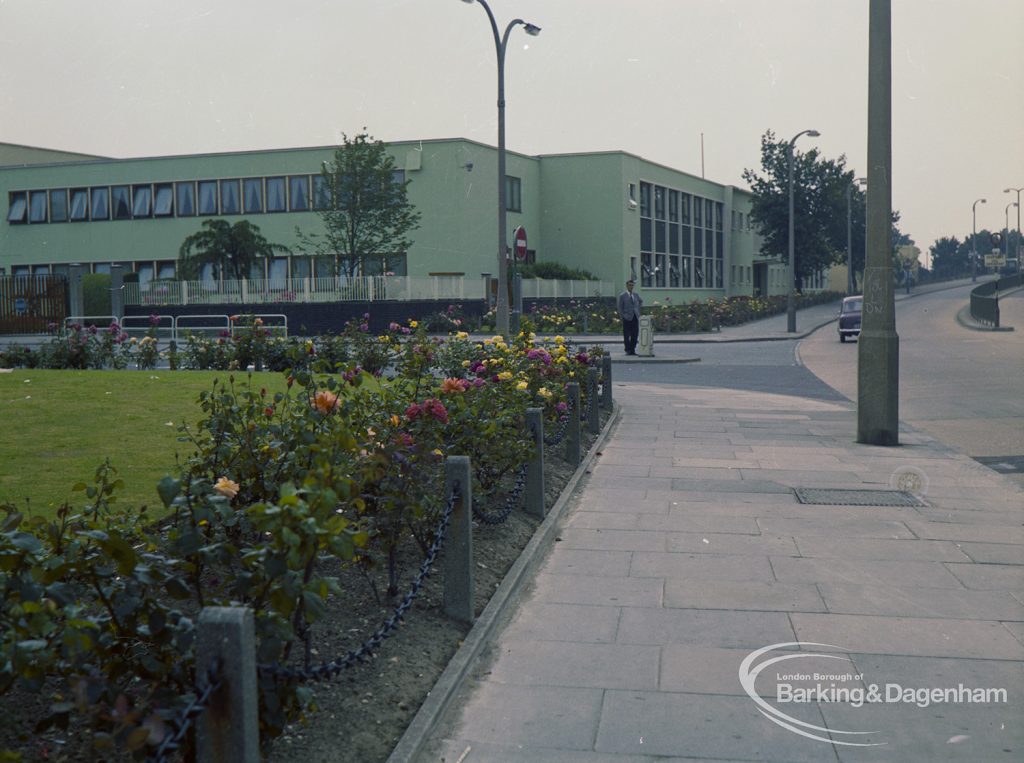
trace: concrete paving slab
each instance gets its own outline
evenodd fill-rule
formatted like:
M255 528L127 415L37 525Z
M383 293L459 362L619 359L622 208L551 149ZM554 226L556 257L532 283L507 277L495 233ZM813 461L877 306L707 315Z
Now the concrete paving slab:
M630 578L565 575L555 575L540 573L536 577L536 583L533 598L539 602L552 603L584 604L629 607L655 607L661 605L663 597L663 580L656 578Z
M723 516L717 513L704 513L697 511L687 511L672 509L665 515L655 515L651 514L637 515L636 522L636 529L663 532L689 532L700 533L709 532L723 534L729 533L754 535L761 534L754 516ZM687 509L694 507L688 505Z
M720 479L700 478L670 479L670 487L672 491L687 492L740 493L752 493L761 495L774 493L779 494L791 493L790 488L775 481L758 479L754 476L742 476L743 469L740 478L730 478Z
M598 575L609 577L623 577L628 576L631 562L631 553L622 551L598 551L594 550L565 548L557 542L541 569L546 573L553 575L593 576Z
M860 614L936 618L983 620L1024 620L1024 606L1008 592L893 586L871 586L821 583L817 586L831 614Z
M1015 663L1000 660L963 659L862 654L853 654L852 658L858 672L863 675L865 682L883 687L888 683L895 683L905 687L935 688L956 687L962 684L968 688L1002 688L1006 690L1008 704L1019 708L1024 700L1024 674Z
M654 513L667 514L669 506L667 498L663 498L660 491L653 498L648 498L634 490L619 490L611 488L599 488L588 483L588 488L575 504L574 508L578 511L587 511L629 513Z
M927 708L905 703L883 703L854 708L844 704L822 704L820 708L829 727L846 730L872 730L876 732L868 737L883 743L880 747L837 748L836 752L843 763L889 763L893 761L963 763L1010 761L1018 760L1023 741L1018 706L933 705Z
M508 684L616 689L654 690L658 688L661 649L660 645L640 645L613 643L576 643L538 640L520 641L505 639L502 644L502 651L491 671L490 680Z
M586 549L600 551L666 551L668 537L665 533L635 530L584 529L573 527L567 527L562 530L559 549Z
M794 583L842 583L862 585L890 585L898 581L901 585L958 589L963 587L961 581L940 562L888 561L873 560L869 564L862 560L781 557L771 556L770 560L775 577L779 582Z
M732 582L728 581L684 580L666 580L664 607L669 608L720 609L729 610L828 612L816 585L811 584L788 584L773 582L752 581Z
M1016 622L1003 622L1003 626L1020 642L1024 645L1024 623Z
M747 535L706 533L672 533L665 536L668 552L712 553L729 554L798 555L797 546L791 537L771 534Z
M741 474L744 480L769 480L790 487L821 485L833 486L847 484L860 484L861 480L856 478L852 471L797 469L740 469Z
M616 476L642 477L651 476L652 467L647 464L630 463L626 464L611 464L605 461L595 465L592 469L592 473L595 477Z
M737 481L742 478L739 464L721 466L722 461L717 461L718 466L676 466L654 469L651 473L651 477L668 478L674 480L704 480L727 481Z
M770 612L682 609L658 609L646 607L623 608L616 640L620 643L645 644L669 644L676 643L729 648L758 648L768 644L795 641L794 632L787 613Z
M993 590L1020 591L1024 590L1024 566L1016 565L970 564L962 564L950 563L945 565L950 572L968 588L983 590Z
M819 536L796 536L795 541L802 556L818 558L842 559L929 561L968 561L969 557L957 548L955 544L949 541L935 541L912 539L874 539L848 538L836 539Z
M958 548L974 562L981 563L1018 565L1024 564L1024 546L1015 544L962 542L957 544Z
M588 479L588 484L596 488L613 488L621 490L630 490L634 491L641 490L664 490L671 489L673 480L667 477L636 477L613 475L602 475L594 474Z
M484 682L473 689L470 711L464 714L449 737L464 741L469 745L479 742L511 747L549 747L563 749L592 750L600 718L603 695L602 690L570 688L507 685L495 682Z
M1024 562L1024 527L1020 526L1020 522L1024 522L1024 512L1013 526L984 526L943 523L920 522L911 520L907 522L907 526L921 538L947 540L983 542L1005 544L1018 544L1021 556L1019 561Z
M904 521L883 520L870 517L841 517L833 515L825 517L758 517L757 523L762 532L767 534L788 535L807 537L822 536L833 538L840 537L845 539L864 538L907 539L916 537Z
M1024 647L997 622L856 615L793 613L790 617L799 640L841 646L855 652L969 658L1019 660L1024 659Z
M610 691L606 693L596 745L597 751L625 754L643 753L703 760L731 758L753 761L781 761L821 763L822 748L808 745L804 739L764 719L749 698L709 695ZM795 709L793 715L806 722L822 725L823 719L815 705Z
M537 746L507 746L463 740L446 739L441 741L425 755L420 758L425 763L504 763L654 763L654 759L647 756L623 756L612 754L597 753L593 751L579 751ZM664 763L664 759L659 759L658 763Z
M579 605L562 603L552 604L534 602L528 607L519 608L505 631L505 637L512 640L540 640L591 643L610 643L615 641L620 615L620 607L611 606Z
M638 529L638 522L641 515L633 513L626 514L608 511L589 511L577 511L566 521L566 526L577 529L627 530Z
M768 555L757 556L734 554L703 554L681 553L637 552L632 555L629 575L634 578L664 578L697 580L768 581L772 579L772 570L768 560Z

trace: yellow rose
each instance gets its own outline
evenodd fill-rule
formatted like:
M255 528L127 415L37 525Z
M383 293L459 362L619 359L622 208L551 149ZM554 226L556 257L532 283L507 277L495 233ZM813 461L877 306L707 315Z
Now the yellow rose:
M509 371L502 371L497 375L499 380L506 381L512 378L512 373Z
M231 480L225 476L222 476L215 484L213 487L214 492L222 496L230 498L234 498L238 493L240 488L239 484Z
M410 328L415 329L418 327L418 322L414 320L410 320L409 323Z
M461 340L468 339L469 336L467 332L463 331L460 331L456 333L456 338Z
M560 344L564 344L565 340L561 335L560 335L554 337L553 341L557 344L562 345Z
M542 387L538 390L538 394L542 397L547 398L551 398L552 394L546 387Z
M472 363L468 360L462 360L462 365L464 368L468 368L471 364Z
M516 389L522 391L528 390L528 383L524 381L521 381L517 383Z

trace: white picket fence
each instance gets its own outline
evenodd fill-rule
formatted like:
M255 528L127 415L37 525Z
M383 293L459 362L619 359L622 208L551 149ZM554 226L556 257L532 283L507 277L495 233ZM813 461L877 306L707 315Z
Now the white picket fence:
M124 304L134 306L246 304L333 302L369 302L385 300L409 301L414 300L484 300L486 285L484 278L467 278L455 276L389 276L333 277L224 281L176 281L158 280L145 283L126 283L123 290ZM602 281L524 279L522 283L522 299L551 298L588 298L614 295L614 283Z

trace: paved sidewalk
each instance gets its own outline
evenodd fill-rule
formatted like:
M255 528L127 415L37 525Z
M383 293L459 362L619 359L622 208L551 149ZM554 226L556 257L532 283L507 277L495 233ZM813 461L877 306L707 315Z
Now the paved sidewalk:
M632 384L615 386L623 417L565 514L559 536L445 718L417 761L636 763L672 760L771 761L1019 761L1024 754L1024 496L1004 478L919 432L901 431L901 447L885 448L854 444L855 415L851 405L753 392ZM892 491L894 485L922 496L921 506L824 505L798 502L792 488ZM740 679L741 664L753 650L775 647L754 660L765 668L747 693ZM851 703L875 684L886 702ZM846 691L837 701L814 701L813 692ZM954 691L930 705L934 689ZM771 707L787 714L773 723ZM766 699L763 713L754 696Z

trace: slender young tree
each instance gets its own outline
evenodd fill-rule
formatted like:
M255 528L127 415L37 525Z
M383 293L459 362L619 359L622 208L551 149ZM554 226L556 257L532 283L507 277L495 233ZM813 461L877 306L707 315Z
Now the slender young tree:
M214 278L243 279L248 277L252 266L259 258L270 257L276 252L289 252L287 247L267 241L257 226L245 220L232 224L222 218L203 221L201 230L187 237L179 248L178 272L181 277L190 280L198 279L207 263L212 266Z
M321 234L296 231L303 249L316 256L329 259L332 272L349 276L387 271L395 260L407 250L411 243L407 234L419 226L420 214L408 200L407 193L408 180L399 180L399 172L384 143L373 139L364 132L350 138L343 134L342 143L335 151L332 160L323 164L321 175L322 180L315 201L325 231Z

